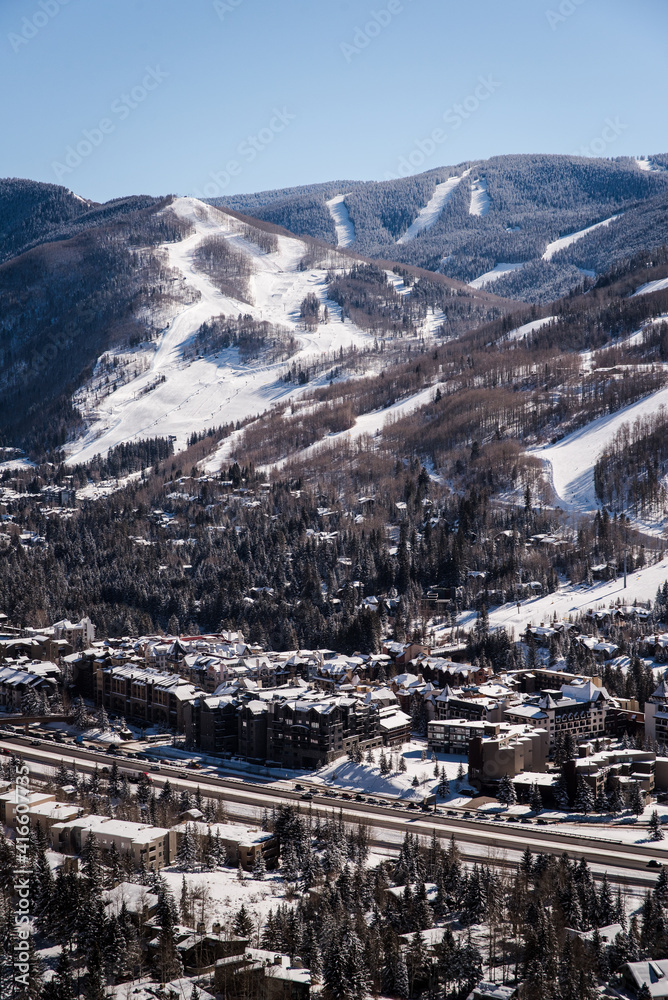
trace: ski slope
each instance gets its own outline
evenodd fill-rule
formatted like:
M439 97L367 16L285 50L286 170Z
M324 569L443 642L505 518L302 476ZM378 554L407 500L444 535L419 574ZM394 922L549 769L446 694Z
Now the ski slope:
M335 226L338 247L346 247L352 244L355 240L355 228L348 211L345 201L346 194L340 194L329 200L326 203Z
M632 297L647 294L658 291L668 289L668 277L665 278L653 280L641 286L634 292Z
M662 407L668 407L668 386L656 392L612 414L600 417L554 444L531 450L529 453L542 460L550 477L559 504L569 511L588 512L595 511L598 506L594 485L594 466L623 424L633 424L636 418L654 414Z
M524 267L526 262L520 262L516 263L497 263L494 268L489 271L484 273L472 281L468 283L469 287L479 289L496 281L506 274L520 269Z
M553 316L548 316L527 323L509 332L506 336L506 340L519 340L544 326L557 321L557 317Z
M422 209L412 224L397 241L398 244L405 244L417 237L420 233L432 227L440 216L444 208L462 179L468 171L461 176L452 177L437 185L433 194L429 201Z
M433 401L437 386L434 385L382 409L373 411L359 416L352 427L346 430L332 434L302 450L263 468L264 472L279 471L291 462L307 460L319 453L342 444L351 444L365 435L373 437L382 433L387 424L410 414Z
M84 437L68 446L68 463L85 463L123 442L150 437L174 435L176 451L184 447L192 432L259 414L279 400L303 391L306 387L280 381L284 363L242 362L236 348L186 361L182 353L204 322L220 314L237 316L240 312L285 327L299 342L299 350L291 362L354 346L364 347L373 339L350 322L340 323L340 308L326 297L326 269L298 270L306 246L300 239L278 236L279 250L268 254L239 235L239 227L233 218L193 198L179 198L169 208L194 226L194 233L180 242L163 245L171 267L181 274L188 287L200 296L194 303L180 307L158 341L146 371L105 397L97 408L87 413L88 429ZM202 241L210 235L222 236L252 260L252 273L249 282L251 305L222 294L204 274L194 269L193 255ZM328 306L332 321L308 332L301 328L299 312L302 299L312 291Z
M657 590L668 578L668 555L654 565L645 567L628 574L626 591L622 576L615 580L597 583L591 586L564 584L554 593L520 602L519 612L516 602L489 609L490 626L514 628L516 637L530 624L538 625L542 622L547 624L556 613L558 620L585 611L589 608L607 607L619 600L626 605L655 599ZM477 618L477 611L467 610L458 615L458 625L471 628ZM443 628L442 633L451 631Z
M561 250L565 249L597 229L609 225L624 213L620 213L607 219L579 231L563 236L548 244L542 256L543 260L549 261Z
M484 216L488 213L490 206L490 199L487 190L487 181L483 178L478 178L473 184L471 188L471 195L469 209L469 214L475 216Z

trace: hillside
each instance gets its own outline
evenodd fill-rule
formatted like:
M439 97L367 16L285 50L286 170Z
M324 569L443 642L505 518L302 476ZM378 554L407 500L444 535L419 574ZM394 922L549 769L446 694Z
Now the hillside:
M0 274L3 311L0 320L0 445L27 448L36 456L62 447L72 463L85 462L126 442L164 436L184 448L192 434L244 420L312 386L378 368L387 335L394 341L388 349L393 355L436 335L447 314L453 333L477 319L490 319L509 307L503 300L441 276L422 283L420 305L397 291L383 271L380 279L401 322L389 322L387 306L372 323L366 317L377 309L371 302L355 317L355 306L330 289L337 276L360 261L310 239L298 239L280 227L189 199L133 197L98 206L82 202L65 190L36 185L51 213L41 229L38 197L27 181L5 184L8 223Z
M624 156L613 160L547 155L515 155L439 168L415 176L380 182L343 182L213 200L305 234L337 244L335 201L346 211L353 240L346 244L359 253L427 268L479 286L494 284L496 294L542 304L558 297L608 269L615 262L648 246L668 242L668 174L665 154L638 161Z

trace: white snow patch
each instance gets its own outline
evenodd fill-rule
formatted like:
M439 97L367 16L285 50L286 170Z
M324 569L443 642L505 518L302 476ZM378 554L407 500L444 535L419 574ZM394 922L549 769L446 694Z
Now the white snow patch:
M487 182L485 178L477 178L474 182L471 188L471 195L469 209L469 214L475 216L484 216L488 213L490 206L490 199L487 190Z
M635 163L640 170L644 172L664 172L666 168L645 156L646 157L641 157L635 158Z
M398 244L404 244L411 241L422 232L430 228L435 224L454 191L460 183L466 173L461 176L450 177L444 182L437 185L433 194L429 201L422 209L412 224L397 241Z
M563 236L548 244L542 256L542 260L551 260L556 254L599 228L607 226L620 217L624 213L620 213L607 219L576 232Z
M337 240L337 246L342 247L350 246L355 240L355 228L348 211L345 201L346 194L340 194L329 200L326 203L335 225Z
M426 750L426 741L412 740L400 747L390 747L382 749L386 757L395 756L395 765L402 756L407 767L405 772L396 770L386 776L382 774L379 766L380 750L372 750L373 764L366 763L358 764L344 758L337 760L315 772L310 780L357 792L398 796L410 800L421 800L427 795L435 793L439 779L433 775L434 763L431 759L431 752ZM444 766L448 779L451 783L451 794L447 804L469 803L469 798L458 798L455 783L460 764L467 770L466 757L457 755L435 754L439 769ZM461 783L468 788L466 776ZM426 751L426 759L422 760L422 753ZM413 781L416 777L419 784L414 786Z
M511 272L522 269L526 262L519 262L517 263L497 263L494 268L489 271L484 273L469 283L469 287L479 289L496 281L504 275Z
M647 294L668 288L668 277L659 279L648 282L641 286L633 293L632 297Z
M506 337L507 340L518 340L550 323L558 321L556 316L550 316L529 322L509 332Z

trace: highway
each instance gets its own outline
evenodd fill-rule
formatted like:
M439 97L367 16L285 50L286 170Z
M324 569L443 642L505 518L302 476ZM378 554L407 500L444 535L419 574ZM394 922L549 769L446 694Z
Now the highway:
M191 770L183 766L161 763L158 771L151 771L151 761L133 759L71 744L57 744L40 740L38 746L33 746L34 739L2 735L0 746L4 753L14 753L27 763L36 776L50 778L62 760L83 772L92 773L96 767L109 769L115 760L121 772L146 772L158 789L168 780L175 790L187 789L193 793L199 787L204 797L223 800L229 819L257 823L265 810L288 802L310 812L315 818L336 815L341 811L346 822L352 824L363 823L369 827L371 846L383 852L396 850L407 831L430 839L434 830L441 841L448 841L453 835L463 858L503 868L515 865L527 846L534 853L560 855L565 851L571 859L585 858L599 876L604 870L612 883L638 887L651 887L657 879L657 869L647 868L648 861L668 862L668 842L633 844L598 838L592 833L575 834L560 830L558 825L544 826L500 823L496 821L445 815L392 807L391 803L374 805L340 798L332 799L316 792L317 784L309 783L315 793L310 801L303 801L293 782L257 783L215 773L211 769Z

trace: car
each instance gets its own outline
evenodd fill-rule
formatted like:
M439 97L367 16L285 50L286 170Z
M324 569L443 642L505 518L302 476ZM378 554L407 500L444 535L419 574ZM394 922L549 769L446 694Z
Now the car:
M191 769L201 770L202 766L198 761L189 761L187 765L186 766Z
M516 816L508 816L507 818L507 822L518 822L518 817Z
M530 818L526 817L522 817L521 819L521 823L526 824L532 824L532 820Z
M302 800L310 801L314 798L313 794L309 791L304 791L300 796Z
M536 823L539 825L548 825L547 820L543 818L539 817L538 819L537 817Z
M60 732L56 732L53 737L53 739L57 742L65 742L65 736L64 734Z
M380 804L377 800L371 797L367 797L367 803L369 804L376 805Z
M450 809L447 810L447 815L452 816L457 816L457 814L456 810Z
M342 793L341 794L341 798L345 799L346 800L352 800L352 796L350 793L344 792Z
M398 808L402 808L402 803L398 801L394 801L392 804L392 808L396 809Z
M159 764L152 764L149 769L152 772L160 772L161 768Z
M468 811L466 811L462 813L463 817L468 819L472 817L472 814Z
M364 802L366 801L364 796L363 796L359 793L358 792L355 796L355 801L360 802Z
M650 859L646 866L646 867L650 868L654 868L654 869L663 867L659 861L653 858L651 859Z
M296 791L300 791L300 792L305 790L303 785L301 783L297 783L293 786Z
M37 747L41 746L40 745L40 740L36 739L32 739L31 741L30 739L30 746Z
M407 804L406 808L409 810L417 810L418 806L415 802L412 801Z
M337 792L331 789L327 789L324 793L325 796L331 798L337 798Z

